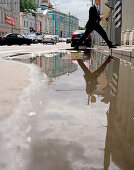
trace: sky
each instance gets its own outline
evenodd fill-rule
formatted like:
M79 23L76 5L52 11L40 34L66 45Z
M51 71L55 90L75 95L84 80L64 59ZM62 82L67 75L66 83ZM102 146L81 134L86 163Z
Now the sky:
M89 16L89 9L91 5L91 0L51 0L50 2L54 5L54 9L55 7L56 9L61 11L62 12L69 13L69 12L73 15L77 17L78 17L79 21L80 20L79 24L80 22L80 26L84 27L85 26Z

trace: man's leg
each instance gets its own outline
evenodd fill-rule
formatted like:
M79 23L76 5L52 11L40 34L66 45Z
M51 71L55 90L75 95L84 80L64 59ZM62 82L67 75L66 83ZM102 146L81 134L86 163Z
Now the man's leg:
M100 24L96 24L94 28L94 30L98 32L106 42L110 49L112 47L112 43L108 38L106 33L103 28L102 28Z
M84 34L77 43L75 48L77 48L81 45L84 40L85 42L85 40L88 36L93 30L94 29L92 25L90 28L90 25L87 29L86 27L86 30Z

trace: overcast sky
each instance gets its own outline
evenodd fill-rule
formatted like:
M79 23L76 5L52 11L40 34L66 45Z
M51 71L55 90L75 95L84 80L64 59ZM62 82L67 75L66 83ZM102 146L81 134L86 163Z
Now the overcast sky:
M62 12L69 13L69 12L73 15L79 18L80 20L80 26L85 26L86 23L88 19L89 13L89 9L91 5L91 0L51 0L51 3L56 5L53 6L58 10L60 10Z

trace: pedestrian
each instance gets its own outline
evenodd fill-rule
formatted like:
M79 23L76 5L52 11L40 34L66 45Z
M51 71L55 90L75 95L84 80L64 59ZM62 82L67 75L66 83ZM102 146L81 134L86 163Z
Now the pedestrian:
M103 15L100 15L100 13L98 7L100 4L101 0L95 0L95 4L94 5L90 7L89 14L89 19L86 25L86 29L84 34L77 43L75 47L76 50L79 50L79 47L88 36L93 30L94 30L99 33L106 42L110 49L111 48L117 48L116 44L115 43L113 44L108 38L106 33L100 24L100 21L103 20Z

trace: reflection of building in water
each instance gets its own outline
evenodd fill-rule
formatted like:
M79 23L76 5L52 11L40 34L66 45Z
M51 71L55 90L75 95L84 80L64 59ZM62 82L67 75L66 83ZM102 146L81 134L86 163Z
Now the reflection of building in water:
M73 63L71 59L66 59L62 58L67 54L65 53L54 53L52 54L47 54L44 56L38 57L36 62L43 70L47 75L49 77L56 77L64 74L73 72L77 70L78 68L78 66L77 65Z
M105 69L103 73L103 75L107 77L106 78L108 82L107 86L101 90L95 90L94 94L98 94L104 97L105 98L101 100L103 101L101 102L110 103L109 109L107 113L108 122L107 129L106 141L105 145L104 164L104 170L109 170L111 166L111 160L119 169L128 170L134 170L134 131L133 133L134 125L134 76L133 78L134 72L134 67L131 66L131 63L117 59L116 60L109 63ZM90 63L92 65L97 69L103 64L107 57L104 56L100 54L94 53L91 58ZM102 75L101 73L100 76Z
M105 155L104 162L105 168L103 169L107 170L110 165L110 160L112 157L112 161L120 168L124 170L134 170L134 135L133 128L134 130L134 118L133 120L134 114L134 88L133 90L134 84L134 68L130 66L132 65L129 63L124 61L118 62L116 60L115 65L119 65L118 70L120 71L117 71L117 67L113 68L113 73L111 77L110 85L111 91L110 105L109 110L107 113L108 119L108 123L106 141ZM116 73L119 72L119 74Z

